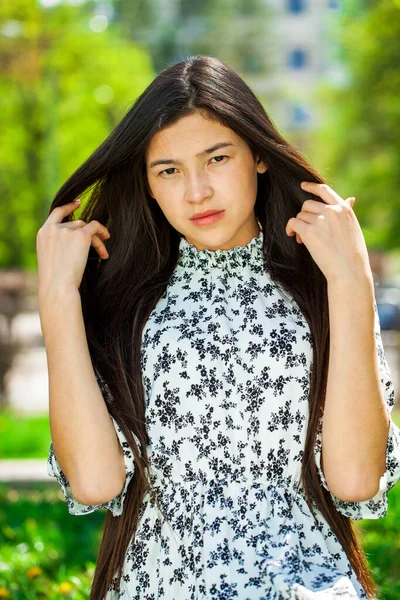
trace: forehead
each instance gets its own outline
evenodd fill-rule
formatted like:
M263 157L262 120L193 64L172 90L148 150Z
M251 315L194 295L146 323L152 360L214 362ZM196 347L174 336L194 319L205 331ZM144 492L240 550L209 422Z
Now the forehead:
M147 157L149 160L157 157L160 152L164 156L171 155L171 158L179 156L182 159L186 155L199 152L219 141L229 141L237 145L245 143L231 128L227 127L218 121L209 119L197 112L192 115L183 117L173 124L157 132L150 141L147 152Z

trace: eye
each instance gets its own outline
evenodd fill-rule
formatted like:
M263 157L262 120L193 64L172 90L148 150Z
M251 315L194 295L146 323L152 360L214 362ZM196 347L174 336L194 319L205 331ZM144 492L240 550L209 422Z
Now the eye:
M172 167L167 169L166 169L160 172L159 175L161 175L167 172L167 171L171 171L175 168ZM169 174L173 174L171 173L167 173L167 175Z
M170 167L172 168L168 168L158 173L161 175L165 174L168 176L174 174L170 171L172 171L176 168ZM229 158L229 156L225 155L218 155L211 158L210 161L214 159L220 159ZM218 160L217 162L222 162L222 160Z
M223 159L224 158L230 158L226 155L220 155L216 156L212 157L213 158L209 160L211 160L219 158ZM223 162L219 160L219 161L216 162Z

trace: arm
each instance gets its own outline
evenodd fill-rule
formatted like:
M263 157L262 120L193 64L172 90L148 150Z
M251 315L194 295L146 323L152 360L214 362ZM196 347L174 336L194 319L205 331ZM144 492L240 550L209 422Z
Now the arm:
M67 478L74 496L81 503L87 505L99 504L108 501L121 492L126 478L123 449L120 443L95 376L88 348L81 306L79 290L58 291L44 296L39 296L39 308L42 330L46 348L49 380L50 425L53 448L63 472Z
M330 353L326 397L322 430L322 459L324 475L330 491L340 500L354 502L366 500L374 496L378 490L380 479L386 469L386 451L389 429L389 417L381 384L374 328L374 290L372 277L365 276L361 281L341 279L328 282L328 291L330 330Z

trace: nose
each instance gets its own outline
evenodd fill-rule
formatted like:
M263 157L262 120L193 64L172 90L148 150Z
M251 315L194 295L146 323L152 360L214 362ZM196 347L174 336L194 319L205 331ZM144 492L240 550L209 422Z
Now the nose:
M186 180L185 199L190 202L197 203L201 203L205 199L211 196L213 192L212 188L205 173L201 171L197 171L188 175Z

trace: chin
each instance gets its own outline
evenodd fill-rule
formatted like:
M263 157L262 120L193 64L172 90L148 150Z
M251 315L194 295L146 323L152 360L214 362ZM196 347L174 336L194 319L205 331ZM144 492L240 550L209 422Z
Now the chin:
M212 250L225 249L229 249L231 246L231 241L235 234L235 232L228 232L221 230L208 231L200 232L195 236L188 233L185 237L187 241L195 246L199 250L206 248Z

